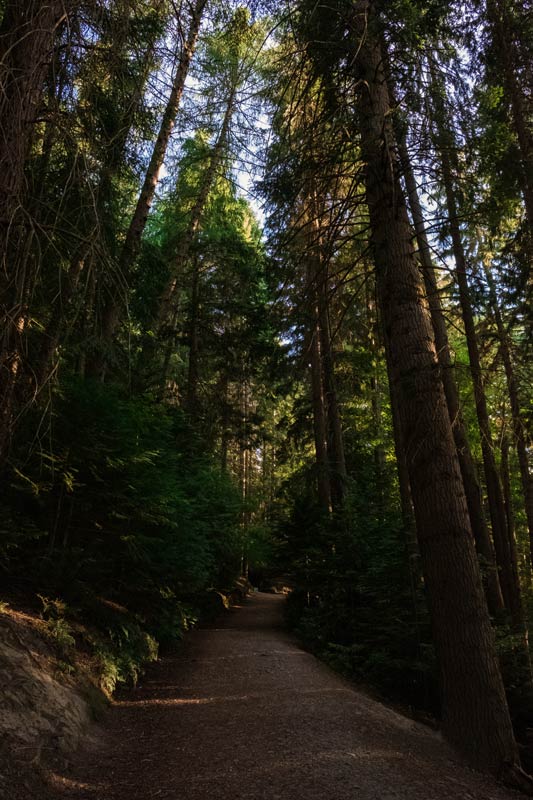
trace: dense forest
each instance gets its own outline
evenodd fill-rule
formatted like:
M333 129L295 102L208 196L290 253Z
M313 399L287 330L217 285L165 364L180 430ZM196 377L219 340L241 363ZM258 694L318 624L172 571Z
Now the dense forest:
M0 3L0 475L0 564L3 601L36 603L65 654L76 640L96 660L105 687L135 678L143 663L212 611L241 575L260 588L283 576L291 587L286 618L306 644L333 666L396 702L439 719L444 734L474 765L528 788L525 730L533 716L533 677L527 629L533 624L533 361L533 6L529 0L328 0L254 0L246 5L216 0L5 0Z

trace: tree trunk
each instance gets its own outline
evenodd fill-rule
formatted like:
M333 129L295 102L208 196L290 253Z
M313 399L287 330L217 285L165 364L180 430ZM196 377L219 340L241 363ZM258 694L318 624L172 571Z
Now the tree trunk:
M370 389L373 425L373 436L376 442L374 449L374 456L377 496L380 514L385 506L385 483L384 479L385 455L382 443L383 439L382 420L378 366L381 349L379 339L379 326L375 298L375 286L367 271L365 278L365 300L368 336L368 345L372 363L372 368L370 382ZM398 474L400 479L400 472L406 467L404 457L397 451ZM414 536L414 522L406 527ZM394 412L391 399L391 407L394 427ZM404 498L402 498L402 511L404 511ZM405 524L408 518L402 514ZM400 439L398 439L398 447L400 447ZM410 487L408 493L410 503ZM403 463L400 465L400 457Z
M431 321L412 242L411 228L399 177L390 116L391 111L379 41L374 30L375 18L368 19L369 3L361 4L367 13L353 12L357 22L355 62L361 89L359 126L363 161L366 165L366 197L368 205L378 293L392 378L397 392L423 567L428 592L435 643L439 661L443 696L443 728L448 738L476 765L499 774L518 770L519 760L497 660L493 635L482 586L462 480L437 357Z
M496 614L504 609L504 603L500 586L493 547L483 511L481 492L461 410L459 394L454 375L454 368L450 351L447 329L426 230L424 216L419 197L416 181L404 136L400 133L397 138L399 155L418 247L418 253L422 268L426 293L428 299L439 362L442 372L443 385L454 436L468 507L471 526L478 553L481 558L486 575L484 582L489 608L492 614Z
M222 399L221 430L220 464L222 473L228 472L228 451L230 434L229 425L229 383L227 374L225 371L220 378L220 395Z
M60 287L46 327L37 365L35 369L37 391L41 389L47 377L54 370L50 369L53 356L59 344L66 322L67 313L76 296L80 276L87 261L91 259L94 238L98 225L98 217L96 221L90 214L84 214L80 228L85 240L78 248L72 259L66 280ZM156 41L155 37L150 41L143 54L139 80L134 93L128 99L126 107L115 125L107 133L107 145L105 149L93 206L95 210L110 203L110 194L113 181L123 164L127 142L143 99L147 80L154 63L154 52ZM129 13L126 6L125 15L118 20L117 26L121 33L120 40L117 40L116 31L111 30L108 35L113 38L113 50L117 57L112 60L110 68L110 82L117 80L116 67L121 65L121 60L128 45L128 33ZM44 163L41 172L42 180L46 179ZM162 2L156 2L157 9Z
M401 514L405 536L406 548L414 607L416 608L416 589L422 584L422 577L420 569L420 555L417 538L416 523L408 467L402 433L398 388L392 377L390 354L386 354L386 361L391 410L393 435L396 461Z
M189 412L194 412L197 404L197 394L199 374L199 332L198 328L199 324L199 288L200 279L198 259L194 259L192 281L189 320L189 351L188 374L186 401Z
M514 572L516 582L520 580L515 541L515 522L512 498L509 462L509 440L505 429L501 438L500 451L501 458L500 467L505 512L510 539L513 543L514 556ZM513 645L513 661L503 667L504 677L507 677L506 684L517 688L520 694L525 686L531 683L531 664L528 649L524 649L522 638L518 636Z
M526 424L522 414L516 378L511 354L509 337L504 325L496 292L495 284L489 269L485 263L485 273L489 289L489 294L492 311L497 327L501 354L504 366L509 397L513 424L513 429L520 473L526 518L528 528L531 563L533 566L533 480L530 472L528 452L528 438L526 432Z
M191 19L187 37L185 41L171 91L162 120L133 216L130 223L120 257L119 268L123 279L127 279L140 250L141 242L160 177L170 138L174 127L191 61L195 51L203 14L208 0L198 0L191 13ZM91 372L102 378L105 368L105 353L109 348L121 317L123 306L119 297L109 296L106 302L102 314L100 339L102 343L101 350L92 361Z
M330 481L328 454L328 430L326 404L323 380L322 365L321 342L316 281L316 266L312 266L313 252L307 254L307 289L309 324L309 345L311 388L317 479L318 498L321 508L329 514L332 510L332 497Z
M451 140L450 126L446 123L444 105L437 93L437 135L441 161L442 176L445 193L459 295L469 357L470 370L473 384L476 412L481 438L481 444L487 489L487 494L502 592L505 604L517 629L525 629L525 621L522 604L520 586L515 579L516 567L513 556L513 541L508 531L502 491L494 454L489 415L484 387L478 343L468 281L466 258L459 223L458 211L453 178L450 150ZM441 89L437 85L433 69L433 76L438 93Z
M312 225L314 229L309 263L315 265L316 271L313 277L313 285L308 287L316 302L316 325L320 343L319 352L327 421L327 462L332 506L334 510L340 510L342 506L347 478L341 417L336 386L334 357L331 338L329 290L329 273L327 260L322 255L320 216L315 192L311 204Z
M146 173L144 181L126 237L121 256L121 267L128 270L134 262L139 252L141 241L156 191L169 142L174 127L191 61L195 51L203 14L208 0L198 0L191 12L191 19L187 37L185 41L171 91Z
M249 457L250 453L248 433L248 386L244 376L241 383L240 392L241 429L240 436L240 449L239 478L241 490L242 507L241 523L243 534L243 540L241 564L241 575L248 577L248 537L249 517L248 504L250 492L249 482L250 478L250 468Z
M67 3L63 0L49 0L45 4L39 0L28 0L22 4L19 0L9 0L5 9L0 32L0 214L1 247L0 254L3 263L6 255L5 248L13 221L13 216L20 203L24 185L24 167L33 134L35 120L41 100L47 69L50 62L57 28L66 16Z
M34 0L24 3L8 0L0 29L0 319L2 334L0 353L0 466L6 458L11 433L15 401L15 389L20 372L28 310L27 301L34 279L29 253L32 236L30 231L21 231L19 214L25 191L25 165L34 132L34 125L42 96L46 74L52 55L57 28L65 18L68 5L64 0L54 0L44 3Z
M502 485L507 522L510 534L514 535L515 524L513 511L509 462L509 440L505 430L501 438L500 449L501 460L500 461L500 469L502 480Z
M321 311L320 337L321 341L321 354L324 390L328 425L328 464L330 472L330 481L333 507L338 510L342 507L347 477L341 416L336 387L334 363L329 326L328 315Z

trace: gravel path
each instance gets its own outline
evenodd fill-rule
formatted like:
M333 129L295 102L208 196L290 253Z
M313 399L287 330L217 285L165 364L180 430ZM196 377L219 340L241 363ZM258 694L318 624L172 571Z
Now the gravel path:
M234 610L219 627L194 631L178 654L161 660L148 674L142 686L118 699L99 733L98 740L65 775L53 777L54 795L63 800L346 800L482 800L507 800L518 797L463 767L435 733L368 698L299 647L281 628L282 597L261 594L252 596L243 608Z

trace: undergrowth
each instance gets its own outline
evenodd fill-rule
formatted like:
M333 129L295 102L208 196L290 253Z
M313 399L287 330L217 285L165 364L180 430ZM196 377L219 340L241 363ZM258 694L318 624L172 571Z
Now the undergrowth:
M229 606L228 597L213 590L199 595L196 599L196 606L179 602L168 593L158 608L145 615L130 612L126 607L102 598L87 596L75 606L71 606L61 599L39 595L45 636L56 652L58 669L65 674L75 674L81 669L88 670L95 684L105 695L111 696L120 685L135 686L146 665L158 659L160 646L177 645L186 633L196 625L200 619L211 620Z
M133 397L116 385L81 380L66 374L63 384L52 391L48 420L53 437L39 439L29 456L22 427L19 451L15 441L0 507L0 569L14 596L38 598L45 636L55 648L62 672L73 672L83 658L89 665L100 688L110 695L119 684L136 684L144 664L157 658L159 646L173 646L201 618L211 618L224 607L223 594L239 577L242 553L242 497L232 478L222 471L212 452L212 443L205 440L181 409L163 406L149 396ZM24 422L29 431L40 422L29 412Z

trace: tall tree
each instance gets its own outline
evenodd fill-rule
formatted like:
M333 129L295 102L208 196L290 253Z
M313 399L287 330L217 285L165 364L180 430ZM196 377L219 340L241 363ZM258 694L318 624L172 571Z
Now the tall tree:
M452 162L455 145L453 138L453 129L446 115L441 87L435 85L437 138L447 209L463 321L464 325L474 392L477 419L480 431L484 468L487 485L487 493L501 586L505 604L512 618L516 630L523 634L524 680L531 681L531 670L527 645L527 631L517 567L517 557L514 536L508 529L503 494L494 453L489 414L484 385L482 368L467 271L467 260L459 223L459 209L456 194ZM436 68L433 63L432 72L436 83Z
M119 256L118 269L124 280L128 278L140 250L142 237L154 199L172 133L174 129L191 63L196 47L203 15L209 0L196 0L195 4L190 6L188 31L180 42L179 56L171 89L141 188L126 234ZM124 299L112 291L106 299L102 313L99 351L92 360L90 370L93 374L102 377L106 361L106 353L109 349L124 307ZM182 19L178 20L180 34L182 30Z
M45 328L39 354L34 365L35 381L38 391L44 386L48 375L53 374L52 361L72 310L71 305L78 299L78 291L82 273L97 269L99 284L108 280L109 262L114 256L117 220L117 194L122 191L128 178L129 161L128 143L131 136L141 131L146 122L145 95L148 80L157 63L157 44L165 32L168 15L164 0L149 0L144 4L134 4L127 0L103 20L98 47L80 67L78 105L75 111L83 125L98 157L98 175L94 185L86 186L86 206L76 227L79 239L69 262L67 273L58 285L55 300ZM119 263L118 270L122 284L127 278Z
M529 459L528 455L529 435L526 421L523 414L521 400L511 350L511 344L509 335L504 323L497 294L495 281L489 266L485 260L484 265L485 275L489 289L489 297L491 310L496 326L501 355L505 372L514 435L518 460L529 540L530 560L533 565L533 478L530 472Z
M354 10L352 26L356 74L361 83L359 127L362 153L366 165L365 178L378 292L393 380L398 388L401 418L424 573L429 593L434 636L440 664L443 694L443 716L446 735L475 763L512 779L519 774L519 762L474 549L466 499L438 362L430 316L413 247L411 230L400 180L390 116L391 106L385 78L374 9L369 2Z
M0 322L3 330L0 352L0 464L4 461L9 443L13 416L14 393L18 376L28 312L28 301L36 275L34 265L24 255L24 243L31 238L31 228L24 219L25 166L33 136L48 67L51 61L57 29L66 18L68 6L63 0L43 3L36 0L23 6L15 0L6 4L0 29L0 260L1 267L0 288Z
M423 272L425 289L428 300L432 321L438 358L442 369L442 378L468 505L470 521L478 552L482 558L487 571L486 588L489 607L493 614L502 610L504 606L493 547L483 511L481 491L478 480L462 413L458 389L454 374L446 324L437 280L426 229L426 224L415 176L407 146L404 127L396 115L395 131L397 135L399 156L407 192L407 197L415 231L419 257ZM392 91L391 98L395 98Z

